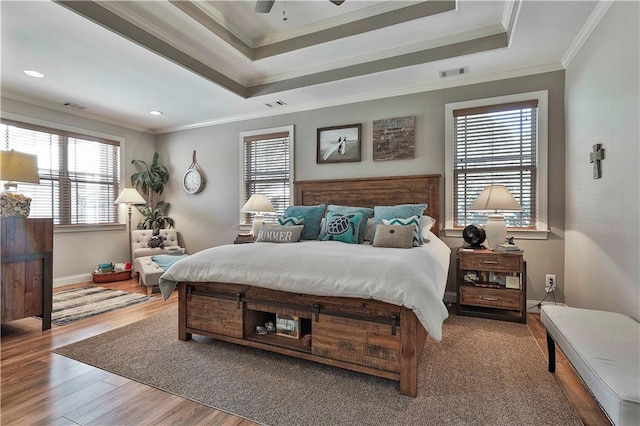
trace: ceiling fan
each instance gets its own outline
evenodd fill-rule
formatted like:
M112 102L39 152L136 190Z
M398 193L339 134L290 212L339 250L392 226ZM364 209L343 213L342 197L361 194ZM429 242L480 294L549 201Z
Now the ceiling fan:
M255 8L255 12L262 13L269 13L275 1L276 0L257 0L256 3ZM339 6L346 0L328 0L330 1L334 4L338 6Z

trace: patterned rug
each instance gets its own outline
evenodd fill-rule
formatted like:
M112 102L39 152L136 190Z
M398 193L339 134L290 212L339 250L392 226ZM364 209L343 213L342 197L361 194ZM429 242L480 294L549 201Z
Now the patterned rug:
M62 291L53 293L52 323L59 325L65 325L75 321L141 303L155 298L151 296L93 286L87 286L85 287Z

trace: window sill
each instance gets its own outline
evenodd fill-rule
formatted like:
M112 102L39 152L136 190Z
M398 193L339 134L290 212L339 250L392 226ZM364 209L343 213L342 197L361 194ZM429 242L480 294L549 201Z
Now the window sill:
M113 231L126 230L127 226L126 224L96 224L94 225L54 225L54 234L85 232L96 232Z
M516 239L529 240L544 240L548 239L548 235L550 231L546 230L508 230L507 232L508 236L512 236ZM462 237L462 229L452 229L444 229L444 237Z

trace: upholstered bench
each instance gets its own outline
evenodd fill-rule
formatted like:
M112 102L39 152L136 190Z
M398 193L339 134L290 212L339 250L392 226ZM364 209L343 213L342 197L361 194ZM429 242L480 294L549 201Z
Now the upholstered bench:
M156 247L152 248L148 245L153 235L153 230L136 230L132 231L132 241L133 271L138 274L138 282L146 287L148 295L153 292L154 287L158 285L158 281L164 270L156 263L151 258L156 255L165 254L178 251L184 254L184 249L179 245L178 238L178 232L174 229L161 229L158 234L165 237L163 244L163 248Z
M541 322L546 327L549 358L549 372L555 372L555 344L557 343L560 348L611 421L616 425L640 425L640 323L629 317L617 313L559 306L544 305L541 310Z

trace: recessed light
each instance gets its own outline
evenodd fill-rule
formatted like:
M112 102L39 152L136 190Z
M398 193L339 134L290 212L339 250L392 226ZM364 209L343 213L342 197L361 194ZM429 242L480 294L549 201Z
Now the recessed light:
M161 111L155 110L153 110L149 112L150 114L154 115L159 116L163 114Z
M45 75L43 73L33 70L26 69L22 71L29 76L37 78L43 78Z

